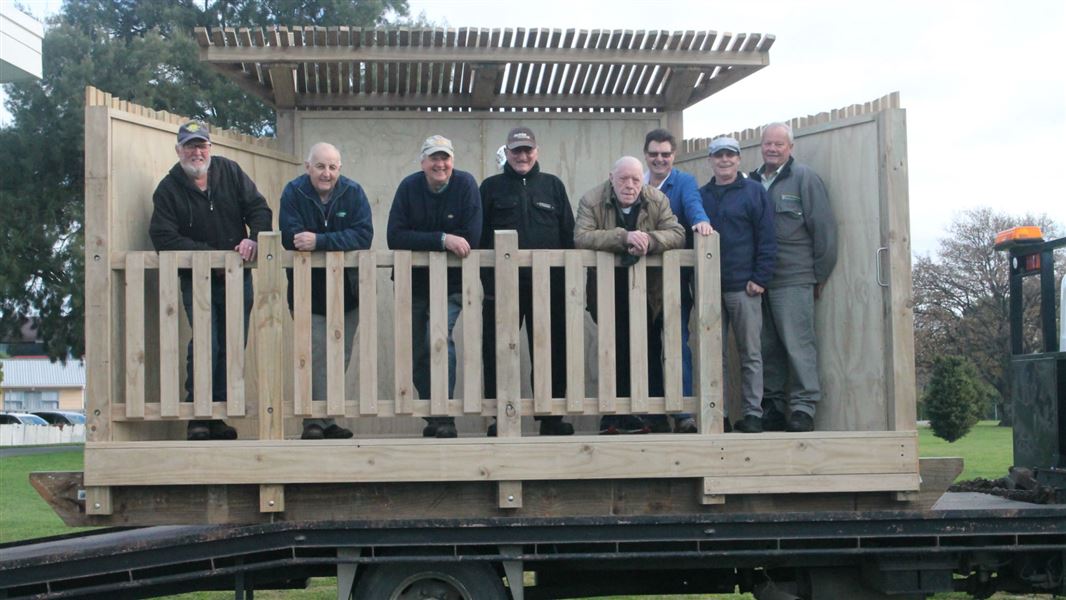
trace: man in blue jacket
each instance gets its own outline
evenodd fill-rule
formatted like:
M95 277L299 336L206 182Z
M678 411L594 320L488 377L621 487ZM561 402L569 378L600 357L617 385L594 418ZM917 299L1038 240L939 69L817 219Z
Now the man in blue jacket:
M468 256L471 249L477 248L482 226L482 208L477 182L470 173L454 169L454 150L451 141L438 134L425 139L421 152L421 170L404 178L396 190L387 225L388 248L421 251L447 251L461 258ZM421 399L430 398L429 331L429 280L427 267L415 267L412 274L413 383ZM452 396L455 380L456 357L452 332L462 306L461 275L458 269L449 269L447 280L448 304L447 342L448 348L448 396ZM423 432L425 437L453 438L457 435L453 417L429 417Z
M368 200L361 186L356 182L341 175L341 156L337 148L327 143L318 143L311 147L305 163L306 173L288 183L281 197L279 218L283 245L286 249L305 252L320 251L352 251L370 248L373 237L373 224ZM313 269L311 277L312 365L312 398L322 400L327 388L327 360L326 353L327 325L326 274L324 269ZM350 359L355 331L358 324L358 282L354 269L344 269L344 364L346 369ZM302 439L344 439L352 437L351 431L336 424L333 419L304 419ZM288 300L291 310L293 305L293 284L291 270L289 276Z
M703 206L696 179L691 175L673 167L676 156L676 140L670 131L661 128L650 131L646 136L644 146L645 160L648 170L645 174L645 183L657 188L668 197L672 211L686 231L686 248L693 248L692 231L707 236L712 230ZM689 320L693 305L692 283L693 279L692 268L682 268L681 289L682 390L684 396L692 396L692 354L689 344ZM675 423L674 431L678 433L697 433L695 420L687 413L679 413L674 416ZM648 415L645 420L654 432L664 432L670 429L664 415ZM661 329L662 323L656 326Z
M733 137L721 137L712 141L708 152L714 176L700 191L706 212L720 237L723 342L731 324L734 331L740 357L744 416L733 428L745 433L762 433L763 366L760 341L762 326L762 295L773 273L777 247L772 209L765 190L760 184L739 174L740 145Z

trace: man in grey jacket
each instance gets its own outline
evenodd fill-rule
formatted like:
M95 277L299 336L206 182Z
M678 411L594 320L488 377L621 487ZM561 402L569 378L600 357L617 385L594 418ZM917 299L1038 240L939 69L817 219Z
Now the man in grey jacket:
M776 271L768 284L763 304L762 348L764 367L764 429L800 432L814 430L814 416L821 394L817 363L817 348L814 324L814 303L820 296L837 259L837 230L824 183L811 168L796 161L791 155L794 141L791 127L784 123L772 123L763 129L761 149L764 164L750 174L766 188L775 212L775 226L778 250ZM791 411L786 424L784 416L786 408Z

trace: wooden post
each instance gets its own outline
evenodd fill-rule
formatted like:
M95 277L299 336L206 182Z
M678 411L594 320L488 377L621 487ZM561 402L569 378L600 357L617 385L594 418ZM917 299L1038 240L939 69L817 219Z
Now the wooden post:
M211 325L211 281L210 254L206 252L195 252L192 254L193 314L193 374L194 382L193 391L194 415L199 418L212 418L213 363Z
M533 371L533 401L535 414L550 414L552 403L552 376L551 299L550 270L547 253L534 251L532 258L532 279L534 283L532 291L532 300L533 322L537 324L533 332L533 346L531 351L535 367Z
M664 403L666 412L675 412L683 409L682 366L682 349L681 286L680 257L684 251L668 251L663 256L663 333L664 355Z
M630 409L630 413L647 413L649 388L648 365L649 359L658 361L660 357L649 357L647 351L648 328L647 315L648 311L647 282L647 260L643 259L630 266L628 280L629 314L618 316L629 319L629 346Z
M483 409L482 401L483 395L482 387L483 379L482 351L483 339L483 297L480 281L480 252L476 251L462 260L462 288L463 300L462 305L464 326L462 331L463 347L463 355L462 359L464 387L463 394L463 412L468 414L481 413Z
M412 256L410 251L394 251L394 349L394 391L397 415L413 413L413 375L411 346L412 342L412 289L411 285L412 267Z
M226 404L226 415L233 417L242 417L246 414L245 395L245 330L244 307L244 267L242 258L235 252L229 252L225 259L225 280L226 346L227 399Z
M345 372L344 349L345 345L344 302L344 252L326 252L326 297L327 305L326 344L327 378L327 415L333 417L345 415Z
M719 240L717 232L708 236L696 235L695 240L695 291L694 314L697 320L697 351L693 359L695 384L698 400L699 434L723 433L722 417L723 413L721 311L721 287L719 271ZM704 478L701 502L705 504L719 504L724 502L724 496L716 492L711 478Z
M159 309L160 313L159 324L160 328L159 343L160 369L160 411L162 418L179 416L180 376L180 341L179 332L180 292L175 252L159 252Z
M377 302L377 255L371 250L358 252L359 310L360 317L359 332L359 345L361 361L359 368L359 415L373 415L378 413L378 364L377 359L379 352ZM406 348L410 346L410 340L405 346L396 346L396 348ZM409 309L406 317L411 318Z
M311 254L307 252L293 252L293 341L294 415L306 417L312 415L313 371L311 296L312 291L311 280Z
M283 377L282 353L276 350L282 347L283 339L282 321L286 302L286 285L281 266L281 255L280 232L264 232L259 234L257 269L258 274L255 292L255 320L257 347L257 360L259 436L261 440L279 440L284 438L283 415L282 411L284 386Z
M447 268L448 252L429 252L430 285L429 302L430 313L428 342L430 346L429 350L430 382L430 414L434 416L443 416L448 414L449 387L448 348L448 331L447 327L448 315Z
M516 231L496 231L495 239L496 367L497 429L499 438L521 437L521 400L518 295L518 239ZM522 503L522 485L520 481L505 481L498 484L500 508L519 508Z
M567 394L566 398L567 412L576 413L584 412L585 385L584 370L584 319L586 299L585 294L585 270L582 266L581 253L575 250L565 252L566 313L567 359L569 365L578 365L578 368L568 368L567 377Z
M140 252L131 252L126 255L125 274L125 352L126 356L125 367L126 375L125 412L127 418L143 419L145 415L145 362L144 293L144 254Z
M598 343L598 396L599 410L600 414L616 412L616 353L614 291L615 280L614 275L615 255L605 252L597 252L597 321Z

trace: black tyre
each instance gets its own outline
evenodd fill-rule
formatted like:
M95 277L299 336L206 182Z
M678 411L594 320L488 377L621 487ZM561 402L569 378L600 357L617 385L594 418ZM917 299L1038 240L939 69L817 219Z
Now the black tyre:
M356 586L353 595L355 600L507 600L508 596L501 579L488 563L450 563L435 563L386 564L371 566Z

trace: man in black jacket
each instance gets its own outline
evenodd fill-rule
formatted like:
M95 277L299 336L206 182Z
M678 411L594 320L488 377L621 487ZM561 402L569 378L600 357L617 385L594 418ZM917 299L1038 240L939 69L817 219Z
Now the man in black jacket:
M574 216L564 185L559 177L540 171L535 134L526 126L510 130L505 148L506 161L502 173L485 179L480 186L483 222L480 247L484 249L494 248L494 233L498 230L517 230L520 249L573 249ZM550 277L551 364L552 398L565 397L567 380L565 298L564 272L552 267ZM495 399L496 383L496 365L494 280L491 271L485 271L482 276L485 298L483 306L483 356L485 397ZM532 298L532 276L530 268L521 268L519 274L519 320L525 322L527 339L532 349L534 328ZM574 427L563 421L561 416L538 417L541 435L571 435ZM495 424L489 427L489 436L495 435ZM549 282L536 282L543 286Z
M257 237L260 232L271 230L272 212L252 181L235 162L218 156L212 157L210 135L203 123L189 122L179 128L175 150L179 160L158 185L153 195L154 210L151 219L149 233L156 250L237 251L244 261L254 261L257 254ZM211 376L213 402L224 402L226 398L225 282L220 271L211 274ZM237 431L220 420L193 420L188 423L187 436L188 440L236 439ZM182 269L179 274L182 299L188 318L192 322L193 284L190 270ZM244 270L244 335L247 340L248 319L252 303L251 272ZM189 341L185 401L192 401L193 387L192 340Z

